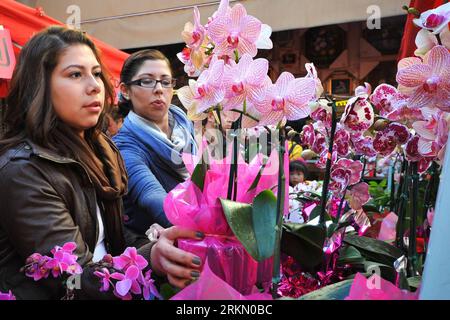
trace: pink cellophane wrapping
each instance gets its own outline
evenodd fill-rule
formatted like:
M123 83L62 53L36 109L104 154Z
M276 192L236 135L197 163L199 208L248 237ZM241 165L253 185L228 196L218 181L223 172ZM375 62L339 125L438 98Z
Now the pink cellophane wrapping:
M245 250L241 243L236 239L232 237L214 236L206 236L202 241L187 239L181 239L177 242L179 248L190 252L198 256L204 261L208 260L210 268L215 275L228 283L236 290L242 294L247 295L251 293L255 284L257 283L258 263ZM271 275L270 270L264 270Z
M204 261L207 256L211 269L221 278L243 294L249 294L256 283L268 288L271 281L272 267L270 261L264 261L258 264L246 251L234 235L229 227L219 199L227 197L231 157L221 160L217 160L210 156L209 168L204 179L203 192L189 179L175 187L167 196L164 202L164 210L170 222L175 225L192 230L201 231L208 236L202 241L192 240L182 240L178 241L179 248L196 254ZM272 189L276 195L276 187L278 183L278 172L279 168L278 153L274 150L271 154L255 189L249 190L260 170L263 162L263 157L259 154L248 164L240 157L238 158L237 191L236 201L243 203L252 203L254 198L263 190ZM184 154L183 159L188 170L191 174L200 159ZM287 152L285 158L285 175L289 178ZM285 213L288 209L288 194L286 190Z
M248 295L244 295L240 293L216 275L209 267L210 261L206 260L203 270L198 280L185 288L170 299L173 300L270 300L272 299L271 295L264 293L259 293L255 286Z
M365 278L362 274L358 273L355 277L352 285L350 289L349 296L344 299L347 300L417 300L419 295L419 290L413 293L406 290L402 290L397 287L390 282L381 278L381 277L375 274L368 279Z

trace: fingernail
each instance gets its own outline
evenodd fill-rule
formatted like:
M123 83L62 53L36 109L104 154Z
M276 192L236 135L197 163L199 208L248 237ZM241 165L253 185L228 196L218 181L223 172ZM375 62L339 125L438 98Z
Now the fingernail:
M198 257L196 257L192 259L192 263L195 265L200 266L201 264L201 259Z
M189 286L193 281L191 280L189 280L185 282L185 286Z
M204 233L199 231L196 232L196 237L202 239L205 237Z
M201 274L197 271L191 271L191 273L190 273L193 278L198 278L200 275Z

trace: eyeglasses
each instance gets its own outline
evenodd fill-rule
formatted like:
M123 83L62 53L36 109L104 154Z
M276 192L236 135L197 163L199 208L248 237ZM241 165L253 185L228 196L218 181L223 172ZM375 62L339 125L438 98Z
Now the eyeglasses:
M175 87L177 79L173 78L163 79L159 80L148 78L143 78L145 79L140 79L129 82L127 85L137 85L141 87L154 89L156 87L157 83L161 83L162 88L171 88Z

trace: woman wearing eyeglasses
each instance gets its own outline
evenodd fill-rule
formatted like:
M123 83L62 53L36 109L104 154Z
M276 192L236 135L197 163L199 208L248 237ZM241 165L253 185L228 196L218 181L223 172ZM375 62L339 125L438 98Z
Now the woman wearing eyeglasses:
M124 200L126 220L126 225L136 232L143 234L154 222L166 228L171 225L163 210L163 202L168 192L178 184L186 180L189 175L183 163L181 156L183 152L193 153L196 149L192 124L182 110L171 103L176 82L172 74L169 60L159 51L150 49L137 52L131 55L124 63L121 73L121 96L118 108L130 110L119 133L114 137L114 141L118 147L124 159L129 177L128 193Z

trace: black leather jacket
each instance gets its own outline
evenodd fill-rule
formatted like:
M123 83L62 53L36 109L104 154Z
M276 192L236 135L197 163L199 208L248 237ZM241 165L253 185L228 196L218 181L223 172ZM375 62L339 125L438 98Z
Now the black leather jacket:
M50 256L50 250L56 245L62 246L65 242L74 242L78 245L75 253L78 257L77 262L84 268L81 287L76 296L102 299L108 295L98 292L100 285L99 279L92 275L92 258L98 235L98 226L96 214L96 195L94 187L82 164L72 159L62 157L27 140L0 156L0 291L5 292L11 290L18 299L59 299L65 294L61 279L53 279L51 275L47 279L36 282L18 271L24 265L27 257L36 252ZM105 226L105 248L109 252L109 239L113 236L123 236L127 245L137 247L139 253L149 260L152 243L145 238L126 231L124 235L114 235L109 233Z

